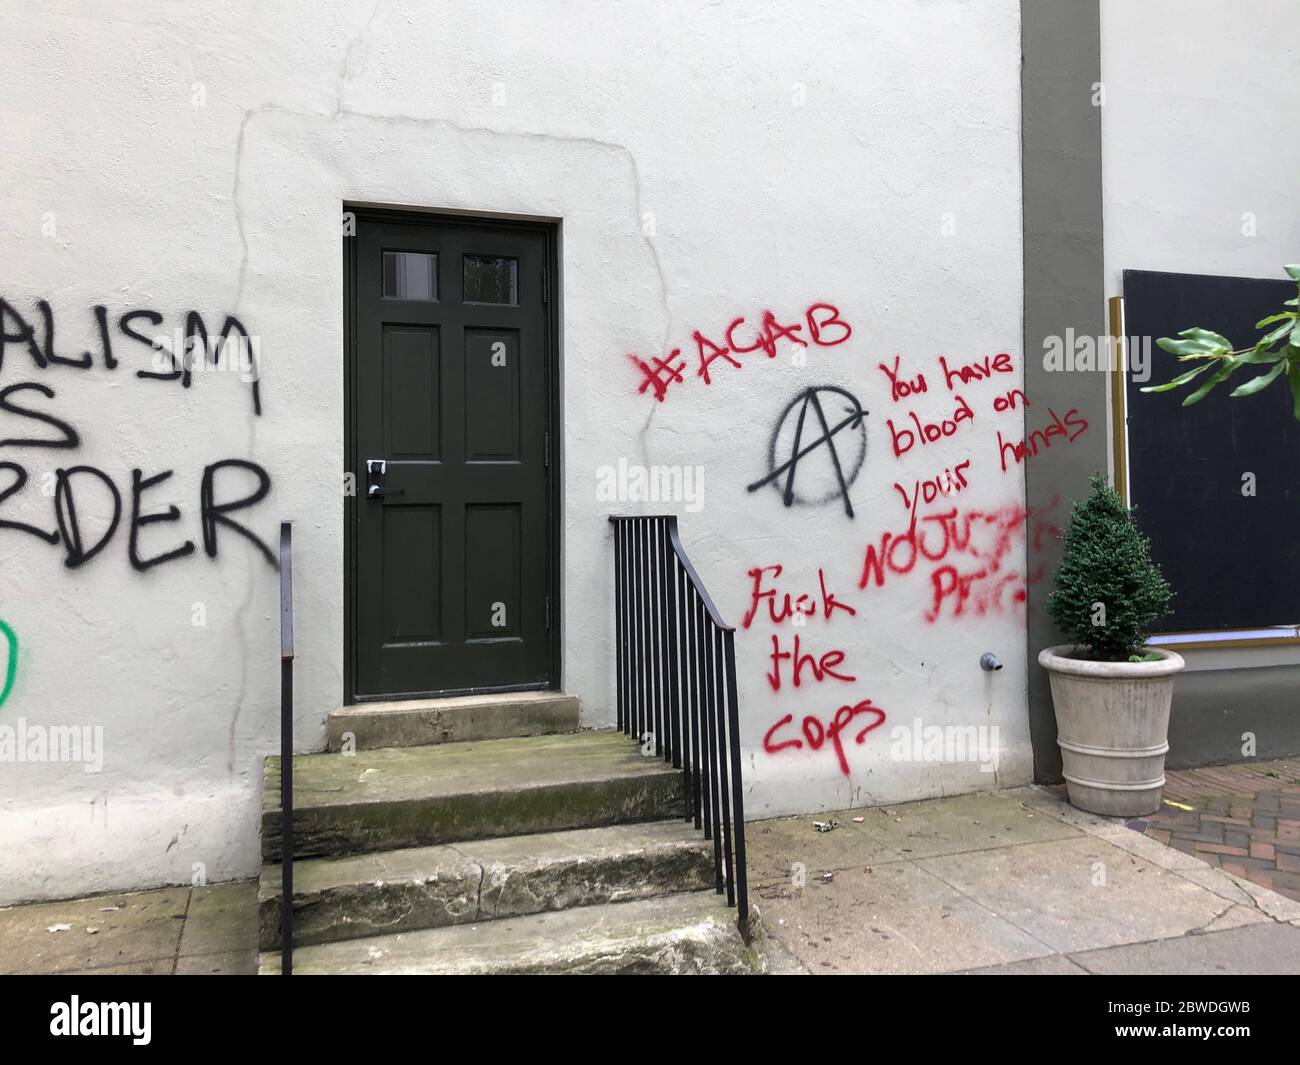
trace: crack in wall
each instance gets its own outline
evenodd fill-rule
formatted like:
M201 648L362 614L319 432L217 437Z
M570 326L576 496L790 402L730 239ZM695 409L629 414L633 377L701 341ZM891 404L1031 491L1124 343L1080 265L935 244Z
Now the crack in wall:
M506 138L526 141L591 147L616 153L625 159L629 167L636 226L648 251L658 279L658 300L665 323L661 345L666 347L673 328L666 277L657 248L640 223L640 209L642 205L642 180L635 154L626 145L589 136L521 130L502 130L487 126L462 124L445 118L381 114L342 109L332 114L268 103L244 111L236 141L232 200L242 251L234 307L238 309L242 299L249 258L248 240L241 199L242 172L248 128L252 120L262 115L277 114L306 119L354 119L421 128L441 129L472 136L485 135L491 138Z
M345 113L344 99L348 80L353 73L352 68L354 58L362 46L386 0L377 0L368 18L356 35L350 40L346 48L343 63L339 73L337 100L335 115L339 116Z

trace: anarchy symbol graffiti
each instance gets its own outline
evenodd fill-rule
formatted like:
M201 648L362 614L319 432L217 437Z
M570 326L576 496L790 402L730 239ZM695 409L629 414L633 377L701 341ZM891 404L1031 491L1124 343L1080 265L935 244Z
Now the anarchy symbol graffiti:
M751 493L771 483L780 493L784 505L819 505L840 498L848 518L855 517L848 490L857 478L865 461L867 446L865 418L868 413L849 391L835 386L809 387L796 395L778 418L769 447L769 473L746 487ZM827 414L829 410L837 419L832 426ZM816 424L808 424L810 410ZM804 477L797 481L800 471Z

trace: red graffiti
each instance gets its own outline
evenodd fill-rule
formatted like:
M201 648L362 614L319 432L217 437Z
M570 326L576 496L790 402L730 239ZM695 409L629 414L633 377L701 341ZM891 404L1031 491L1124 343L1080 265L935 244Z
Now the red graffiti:
M737 369L741 369L741 363L732 357L730 350L726 347L719 347L698 331L693 332L693 338L697 345L698 361L697 376L702 376L706 384L711 384L712 380L709 371L709 367L713 361L720 358L724 359L732 366Z
M1063 533L1056 521L1060 503L1060 496L1058 492L1045 506L1031 509L1028 518L1028 559L1030 568L1026 583L1031 585L1039 583L1048 576L1048 567L1045 554L1049 549L1049 543L1060 539Z
M835 751L841 771L845 776L851 775L841 735L857 718L867 714L874 718L855 734L854 743L862 746L867 735L885 722L886 715L883 710L873 705L869 698L852 705L843 705L837 709L828 725L813 715L804 716L801 730L802 738L777 739L777 733L793 722L793 714L786 714L767 731L764 737L764 750L772 755L788 750L801 750L806 744L813 751L820 750L829 739Z
M914 411L908 415L916 428L895 428L892 419L886 422L891 435L891 441L895 458L900 457L911 449L918 441L922 446L934 443L945 437L950 437L956 432L962 422L974 420L974 413L967 401L958 394L958 405L951 418L941 420L937 422L923 422Z
M814 682L819 683L827 677L844 682L856 681L855 676L837 672L835 667L842 665L845 659L845 651L833 649L818 657L802 650L800 635L795 633L792 651L782 651L779 634L772 634L771 672L767 674L767 680L773 691L779 691L781 687L781 662L793 662L792 682L794 687L799 687L805 668L810 671Z
M803 323L781 324L769 309L763 312L760 326L750 344L742 345L736 339L736 331L746 322L743 317L736 318L728 326L725 332L726 346L719 346L698 331L693 334L699 353L699 365L696 373L708 384L712 383L709 367L719 358L725 359L732 367L739 369L742 364L732 355L742 355L761 350L769 359L776 358L778 342L783 340L806 348L809 343L799 335L806 327L813 342L821 346L833 346L847 340L852 331L850 326L840 318L838 310L829 304L815 304L806 311ZM833 326L840 327L836 339L822 339L823 330ZM830 311L828 315L819 318L817 313L821 310Z
M994 410L999 413L1017 409L1018 404L1022 403L1026 407L1031 405L1023 391L1018 388L1013 388L1001 395L994 398Z
M1014 373L1010 354L1004 352L965 364L960 365L953 369L949 369L946 359L940 355L940 364L948 390L953 391L955 387L954 380L961 385L966 385L989 378L995 373Z
M1072 408L1063 419L1048 407L1048 411L1053 423L1042 430L1035 430L1022 442L1004 440L1000 430L997 434L1001 464L1004 473L1009 469L1007 458L1009 451L1013 459L1012 466L1018 465L1027 458L1036 456L1040 448L1050 448L1054 438L1065 437L1070 444L1088 428L1088 422L1079 415L1077 408Z
M674 349L667 359L652 357L653 366L631 353L628 356L641 371L644 378L638 389L638 393L645 393L648 388L652 388L656 399L660 402L664 400L669 384L683 381L682 372L687 364L683 360L675 366L671 365L673 360L680 356L680 349Z
M931 575L932 601L925 615L927 621L934 622L941 614L946 603L952 606L951 616L955 618L971 614L981 617L991 613L999 613L1012 604L1023 604L1027 599L1026 577L1020 572L997 573L996 566L991 569L984 567L963 573L950 564L936 567Z
M884 532L877 543L867 545L858 587L883 586L888 577L909 575L919 563L930 564L931 599L924 618L931 623L950 605L952 617L993 614L1025 601L1025 575L1018 569L1007 569L1005 563L1015 547L1025 540L1027 510L1015 503L990 511L973 509L961 512L954 508L942 513L914 516L905 532Z
M720 359L736 370L744 367L738 356L760 351L770 359L776 358L779 343L808 347L809 343L821 347L832 347L843 343L852 336L853 329L832 303L816 302L808 307L799 321L781 323L770 309L762 312L759 326L745 344L736 337L747 321L743 316L734 318L724 330L725 344L718 344L698 328L690 334L697 353L696 376L709 386L713 383L712 365ZM675 362L681 356L681 349L676 347L666 359L654 357L647 361L634 354L629 356L644 376L638 388L639 393L651 391L657 401L663 402L670 385L684 383L685 361Z
M903 533L884 532L877 544L868 544L858 588L866 589L871 582L882 587L888 574L905 575L911 572L919 559L937 563L944 561L950 553L963 554L996 568L1014 545L1023 538L1027 512L1019 504L1010 504L991 511L973 509L961 512L954 508L941 513L923 515L913 521Z
M819 594L816 598L805 593L799 595L792 601L790 593L783 593L779 607L776 589L763 587L763 575L770 572L774 579L780 577L784 567L778 564L750 569L747 574L752 579L751 604L742 621L742 628L749 629L761 605L766 603L772 624L780 624L797 614L806 617L816 617L820 609L822 617L830 621L836 610L843 610L851 616L856 616L856 609L838 600L834 593L827 589L823 570L818 568Z
M892 370L883 363L878 364L880 370L884 372L889 379L891 390L891 399L896 402L914 395L928 392L928 386L923 372L909 380L899 378L900 357L896 356Z
M841 318L839 310L832 304L819 302L813 304L806 310L805 315L810 335L814 343L820 346L835 346L849 339L852 334L852 327ZM835 334L835 339L823 339L823 333L826 329Z
M902 498L904 506L911 513L915 513L918 500L927 504L933 503L938 497L956 494L969 485L963 471L971 466L971 460L967 459L950 468L946 468L940 476L922 481L918 480L914 481L913 493L910 497L906 490L896 481L893 486Z
M764 311L761 329L756 337L754 345L742 349L743 352L749 352L760 346L768 358L775 358L777 341L783 339L804 347L809 345L798 335L804 327L799 324L784 326L777 322L771 311ZM744 319L737 319L728 328L728 338L732 337L735 327L742 323Z

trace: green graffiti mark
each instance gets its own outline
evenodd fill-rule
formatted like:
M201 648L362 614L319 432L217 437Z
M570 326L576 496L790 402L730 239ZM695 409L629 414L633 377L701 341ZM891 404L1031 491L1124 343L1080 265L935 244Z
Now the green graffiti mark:
M15 682L17 670L18 652L18 639L12 628L2 620L0 620L0 632L8 645L6 674L3 683L0 687L0 707L3 706L11 692Z

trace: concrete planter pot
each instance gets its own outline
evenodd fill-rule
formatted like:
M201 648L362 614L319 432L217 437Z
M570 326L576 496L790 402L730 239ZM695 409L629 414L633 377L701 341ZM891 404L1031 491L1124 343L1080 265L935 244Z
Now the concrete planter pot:
M1160 808L1171 701L1175 677L1184 667L1184 659L1170 650L1150 649L1161 656L1160 661L1138 663L1098 661L1069 657L1073 647L1063 645L1043 649L1037 660L1049 673L1069 801L1073 806L1095 814L1132 817L1153 813Z

